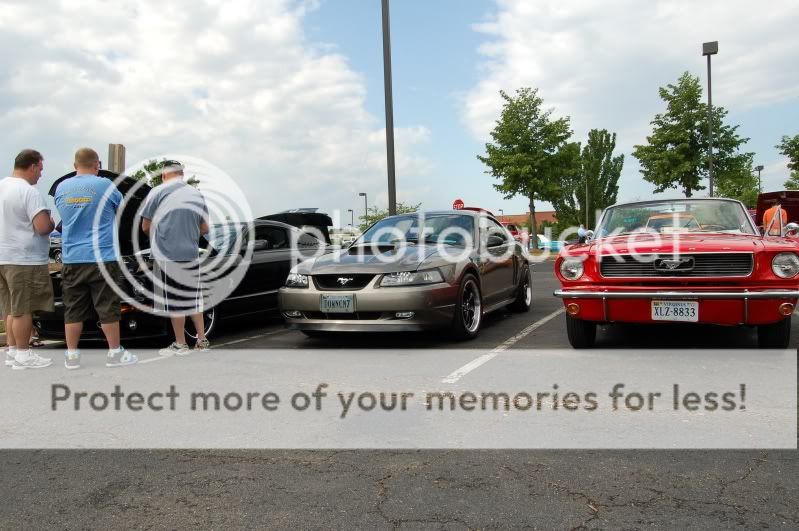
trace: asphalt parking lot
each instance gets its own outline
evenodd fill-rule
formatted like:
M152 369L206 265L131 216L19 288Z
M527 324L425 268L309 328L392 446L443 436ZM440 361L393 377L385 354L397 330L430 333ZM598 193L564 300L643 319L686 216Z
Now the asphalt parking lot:
M196 527L422 529L527 528L796 528L799 523L799 464L796 451L523 451L519 450L447 451L351 450L342 451L190 450L158 451L74 451L1 451L0 518L3 528L60 527L76 528L120 526L145 529ZM500 312L487 318L481 336L466 345L453 343L440 333L345 336L333 342L308 339L298 332L285 330L278 320L260 320L227 327L214 343L216 347L257 349L348 348L407 348L413 358L413 348L468 349L467 355L442 372L442 377L459 379L488 370L515 349L568 348L560 301L550 296L557 283L547 262L534 268L534 308L528 315ZM706 348L757 347L752 329L669 327L614 327L599 331L599 347L641 349L661 347ZM149 362L146 370L159 371L171 364L193 362L191 358ZM799 339L799 319L794 324L793 347ZM481 363L462 363L473 358Z

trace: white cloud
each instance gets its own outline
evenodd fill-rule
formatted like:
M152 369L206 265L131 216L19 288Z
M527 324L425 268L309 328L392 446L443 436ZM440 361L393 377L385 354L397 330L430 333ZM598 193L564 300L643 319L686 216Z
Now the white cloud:
M250 193L254 213L302 206L320 206L328 210L358 205L357 190L375 191L385 184L385 140L381 118L365 111L366 78L350 66L346 57L305 40L302 17L317 7L317 1L285 0L130 0L114 3L97 0L26 2L0 0L0 45L7 51L0 60L0 126L4 131L0 147L9 161L21 147L35 147L45 153L47 178L51 181L70 168L72 151L81 145L91 145L103 155L109 142L126 144L129 163L167 152L185 153L205 158L234 176ZM413 151L430 138L430 129L419 126L396 130L398 169L418 176L429 170L431 163Z
M590 128L605 128L618 133L617 148L626 154L621 194L646 195L653 189L642 181L635 161L630 155L633 145L645 142L650 120L664 108L656 89L674 81L687 69L706 83L706 63L700 52L702 41L719 40L719 54L713 57L713 102L738 112L790 101L799 95L799 70L792 67L799 55L799 42L794 35L799 24L799 11L792 0L776 0L760 7L747 0L709 0L704 2L617 0L613 1L497 0L498 13L472 28L488 39L479 47L481 80L463 98L463 121L477 139L486 141L501 108L500 88L510 92L521 86L538 87L547 107L554 107L556 116L570 115L577 139L583 139ZM771 145L785 132L779 131Z

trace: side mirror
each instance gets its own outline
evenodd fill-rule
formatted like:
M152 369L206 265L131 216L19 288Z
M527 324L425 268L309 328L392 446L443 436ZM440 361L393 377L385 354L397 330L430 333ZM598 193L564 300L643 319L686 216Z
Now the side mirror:
M799 224L793 222L786 224L783 231L784 233L783 235L787 237L797 237L797 234L799 234Z
M492 247L497 247L505 244L506 240L500 236L494 235L489 235L487 241L487 247L491 248Z
M587 242L591 241L594 237L595 234L594 231L590 230L586 230L585 235L585 241Z

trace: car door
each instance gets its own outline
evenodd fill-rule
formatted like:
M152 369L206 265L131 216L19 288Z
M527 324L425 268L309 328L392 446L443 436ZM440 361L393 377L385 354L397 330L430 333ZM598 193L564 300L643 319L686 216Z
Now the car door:
M506 229L497 222L490 218L484 218L481 229L481 272L484 303L488 306L504 301L510 297L515 286L515 270L516 266L515 247L515 242Z
M249 263L239 285L227 300L225 313L229 316L273 310L277 308L277 291L284 283L290 267L291 252L289 232L292 228L282 224L266 222L255 222L254 226L245 236L245 243L254 246Z

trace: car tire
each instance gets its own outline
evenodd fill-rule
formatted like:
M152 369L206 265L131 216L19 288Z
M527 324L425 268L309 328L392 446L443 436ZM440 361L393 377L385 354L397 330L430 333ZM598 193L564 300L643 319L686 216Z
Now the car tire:
M791 325L791 317L788 317L776 323L765 325L761 325L757 326L758 344L759 348L770 349L783 349L788 348L790 339Z
M483 313L482 298L481 292L477 278L472 273L467 273L461 280L458 292L453 319L450 330L453 337L458 340L467 340L472 339L478 335L482 322Z
M204 312L203 313L204 321L206 329L205 332L206 338L209 339L215 334L219 327L220 314L217 308L213 308ZM196 342L197 336L193 323L188 315L186 319L185 332L186 336L193 342Z
M575 318L567 314L566 317L566 325L568 340L572 347L576 349L582 349L591 348L595 346L597 324L595 322L587 321Z
M517 292L515 300L511 303L510 308L513 312L524 313L529 312L532 306L532 282L531 273L529 267L525 266Z

